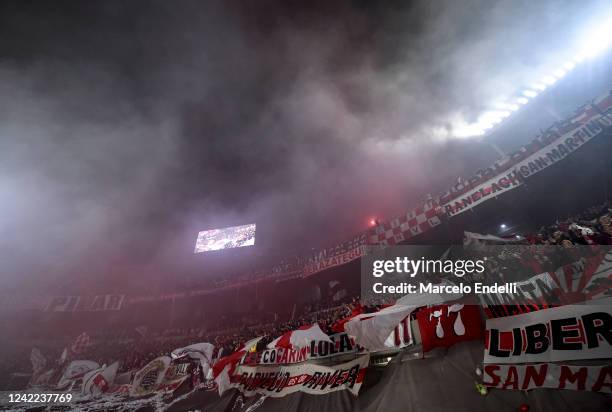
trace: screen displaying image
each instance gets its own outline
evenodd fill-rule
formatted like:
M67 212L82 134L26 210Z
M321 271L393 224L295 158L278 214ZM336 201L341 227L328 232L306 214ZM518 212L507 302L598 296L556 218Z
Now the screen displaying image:
M249 246L253 246L255 243L256 224L249 224L247 225L237 226L198 232L194 253L196 253Z

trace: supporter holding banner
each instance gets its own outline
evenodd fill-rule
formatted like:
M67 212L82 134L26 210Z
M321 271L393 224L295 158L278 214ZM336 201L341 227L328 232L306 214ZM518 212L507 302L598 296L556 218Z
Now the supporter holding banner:
M570 305L513 316L486 320L485 363L505 363L548 362L582 359L601 359L612 358L612 300L607 300L603 305Z
M356 396L362 384L369 360L369 355L366 354L346 363L330 366L325 366L308 363L304 363L297 365L269 366L254 366L239 365L229 378L229 382L223 389L219 388L220 394L230 388L235 388L247 396L258 394L273 397L283 397L291 393L300 392L316 395L320 395L342 390L347 390Z
M530 365L504 365L488 364L484 366L483 383L487 386L501 389L528 390L541 388L564 389L599 392L612 394L612 369L611 365L595 366L561 365L549 363Z

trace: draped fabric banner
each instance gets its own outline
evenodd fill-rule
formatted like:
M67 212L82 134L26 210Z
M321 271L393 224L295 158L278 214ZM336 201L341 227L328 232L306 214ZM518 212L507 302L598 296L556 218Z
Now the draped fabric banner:
M310 360L320 359L324 359L336 356L357 353L357 346L353 339L346 333L338 333L329 335L331 342L327 341L315 340L311 341L309 345L295 349L277 348L268 349L257 352L247 352L240 363L246 365L266 365L289 364L298 363Z
M583 303L612 297L612 251L608 251L605 255L601 252L588 257L584 257L575 262L563 266L552 272L544 272L521 282L514 282L518 293L513 295L503 294L479 294L478 298L485 309L485 314L490 318L501 317L531 312L554 306Z
M610 358L612 354L612 300L607 300L603 305L570 305L507 317L486 320L486 333L484 363L515 363L560 361L582 359L601 359Z
M503 365L489 364L484 366L483 383L487 386L501 389L528 390L540 388L565 389L608 393L612 393L612 369L611 365L597 366L562 365L547 363L530 365Z
M581 127L576 123L576 128L564 134L550 144L537 151L528 157L512 166L511 170L501 175L496 176L477 186L460 196L453 199L442 205L445 212L451 217L457 215L505 192L520 186L524 180L560 161L589 141L602 134L605 130L609 130L612 125L612 115L599 114L594 116L588 123Z
M302 272L302 276L306 277L330 268L347 263L359 258L363 255L367 239L365 232L355 237L348 241L339 244L333 247L323 249L316 254L310 257L304 266Z
M229 388L236 388L247 396L258 394L274 397L283 397L294 392L303 392L316 395L325 394L342 390L347 390L356 396L362 384L369 361L369 354L364 354L349 362L331 366L325 366L308 363L280 366L251 366L239 365L230 377Z

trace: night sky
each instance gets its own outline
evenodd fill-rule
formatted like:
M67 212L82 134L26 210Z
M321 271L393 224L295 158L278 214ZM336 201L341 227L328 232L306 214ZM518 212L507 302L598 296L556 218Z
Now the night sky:
M370 216L389 218L408 209L429 193L444 190L454 179L496 159L485 139L456 140L450 138L457 115L472 120L500 96L514 94L570 52L583 25L600 15L608 1L392 1L379 4L369 1L27 1L0 1L0 287L5 291L78 291L132 285L209 273L208 258L191 254L198 230L256 222L258 226L257 247L244 255L244 265L252 267L280 256L331 244L366 229ZM610 71L609 66L589 68L590 77L569 79L562 99L553 94L541 102L543 114L524 121L532 128L511 138L503 129L494 141L506 149L515 148L570 109L601 92L601 72Z

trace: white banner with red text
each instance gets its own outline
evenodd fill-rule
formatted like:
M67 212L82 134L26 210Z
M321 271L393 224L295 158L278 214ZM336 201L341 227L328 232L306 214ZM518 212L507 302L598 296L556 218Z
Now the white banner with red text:
M527 390L542 388L578 390L608 393L612 393L612 369L611 365L595 366L561 365L549 363L530 365L505 365L489 364L484 366L483 383L487 386L500 389Z

